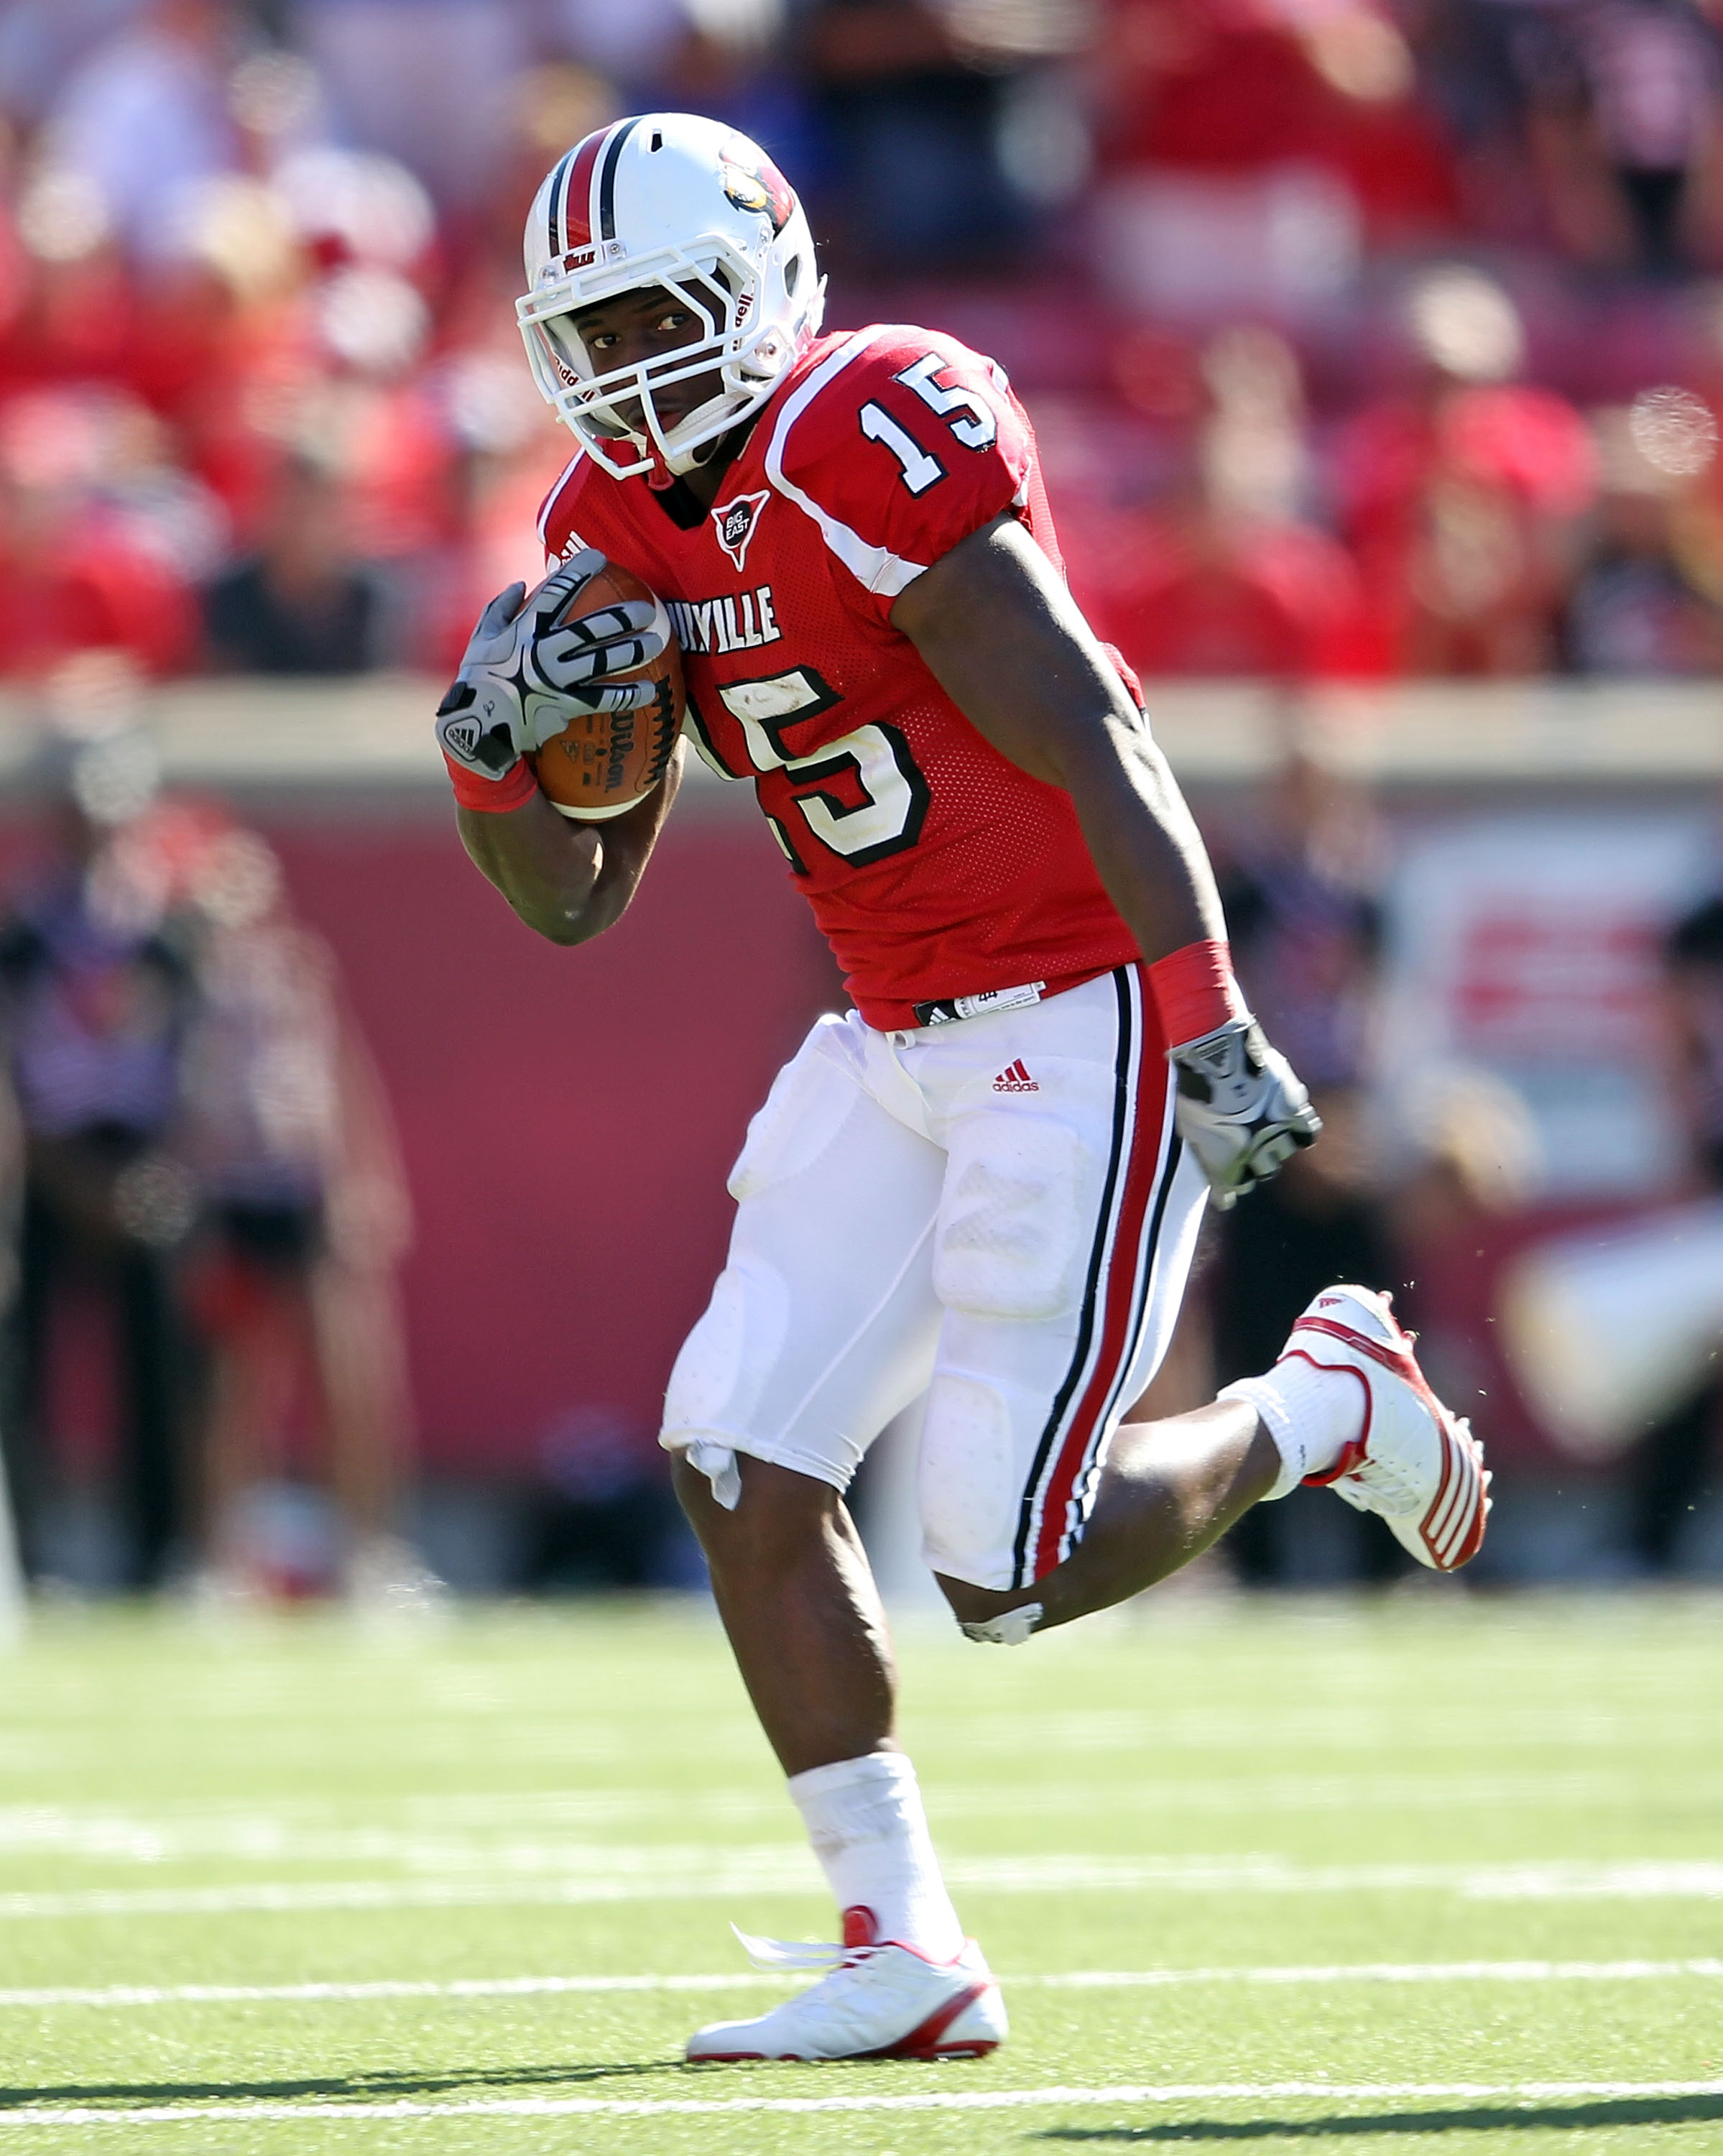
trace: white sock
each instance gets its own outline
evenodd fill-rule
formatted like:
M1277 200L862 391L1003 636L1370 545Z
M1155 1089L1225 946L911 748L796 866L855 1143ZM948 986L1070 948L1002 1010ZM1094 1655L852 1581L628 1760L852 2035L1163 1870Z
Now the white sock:
M1244 1399L1254 1406L1279 1450L1282 1460L1281 1473L1262 1502L1284 1498L1308 1476L1333 1467L1345 1448L1361 1433L1365 1400L1363 1379L1346 1368L1322 1368L1298 1355L1285 1358L1263 1376L1239 1380L1222 1389L1218 1398Z
M900 1753L879 1753L818 1768L789 1778L787 1784L840 1911L861 1906L873 1913L879 1938L911 1946L933 1961L950 1960L962 1950L965 1936L943 1882L932 1845L913 1764Z

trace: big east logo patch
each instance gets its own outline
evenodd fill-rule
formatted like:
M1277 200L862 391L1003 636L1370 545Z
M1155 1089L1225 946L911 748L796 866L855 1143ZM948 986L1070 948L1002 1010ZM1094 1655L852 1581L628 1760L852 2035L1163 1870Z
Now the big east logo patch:
M710 511L719 543L739 572L744 566L745 555L763 508L770 496L767 490L737 497L727 503L715 506Z

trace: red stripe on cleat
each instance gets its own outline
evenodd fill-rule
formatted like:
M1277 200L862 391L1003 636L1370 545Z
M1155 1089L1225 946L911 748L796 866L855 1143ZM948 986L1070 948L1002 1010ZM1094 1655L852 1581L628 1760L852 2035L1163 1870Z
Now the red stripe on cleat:
M1419 1531L1439 1570L1454 1571L1474 1555L1483 1542L1488 1502L1476 1447L1469 1436L1444 1424L1444 1455L1443 1482Z
M997 2047L995 2040L961 2040L950 2046L941 2046L938 2040L967 2009L995 1987L990 1981L982 1981L946 2002L897 2042L859 2056L878 2058L982 2056Z

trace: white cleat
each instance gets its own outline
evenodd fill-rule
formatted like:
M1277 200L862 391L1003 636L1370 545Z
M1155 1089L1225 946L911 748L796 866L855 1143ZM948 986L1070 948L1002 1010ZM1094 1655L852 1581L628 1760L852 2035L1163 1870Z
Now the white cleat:
M796 1948L737 1934L757 1965L767 1969L823 1968L829 1972L810 1988L756 2019L711 2025L697 2031L686 2046L689 2061L731 2061L766 2060L812 2061L886 2058L931 2059L982 2056L993 2051L1008 2034L1007 2017L997 1986L974 1942L969 1940L956 1959L937 1964L903 1943L877 1940L872 1912L855 1907L845 1912L844 1946Z
M1399 1542L1422 1563L1438 1571L1453 1571L1474 1558L1482 1545L1490 1502L1482 1449L1465 1419L1456 1416L1437 1399L1416 1362L1413 1337L1399 1327L1389 1296L1356 1286L1341 1286L1318 1294L1295 1323L1280 1360L1297 1355L1318 1368L1351 1370L1361 1380L1365 1399L1363 1430L1331 1469L1304 1478L1309 1484L1328 1487L1354 1508L1380 1514Z

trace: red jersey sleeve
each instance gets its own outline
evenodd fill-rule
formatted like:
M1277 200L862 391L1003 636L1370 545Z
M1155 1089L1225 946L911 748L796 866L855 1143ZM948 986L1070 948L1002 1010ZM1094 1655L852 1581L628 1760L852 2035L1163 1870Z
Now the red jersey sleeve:
M884 617L914 578L974 531L1013 506L1027 512L1036 454L1033 430L1002 369L948 336L895 326L859 331L822 363L776 417L766 468L771 481L812 516L874 609Z
M570 459L550 489L541 505L537 521L538 536L545 551L546 573L554 569L570 551L578 549L579 536L573 527L575 508L582 483L590 467L582 449Z

